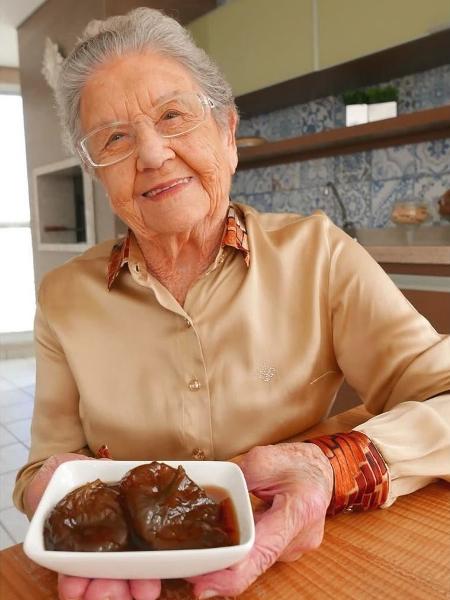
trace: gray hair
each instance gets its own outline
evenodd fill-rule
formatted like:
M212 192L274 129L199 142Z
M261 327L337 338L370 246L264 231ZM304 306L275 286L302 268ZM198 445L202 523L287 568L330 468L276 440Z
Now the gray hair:
M212 99L216 107L213 114L219 126L225 126L231 109L237 112L231 88L216 64L204 51L196 45L190 33L176 21L158 10L142 7L131 11L127 15L111 17L103 21L95 20L88 24L74 49L63 63L55 94L63 131L64 142L73 153L76 149L76 144L81 135L80 116L80 99L83 88L89 78L97 68L110 59L134 52L143 52L149 50L176 60L189 71L204 93Z

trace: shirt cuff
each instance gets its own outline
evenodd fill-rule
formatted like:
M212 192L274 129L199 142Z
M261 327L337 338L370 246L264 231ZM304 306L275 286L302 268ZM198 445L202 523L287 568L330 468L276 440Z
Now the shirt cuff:
M388 411L372 418L354 429L369 437L379 450L388 466L391 479L388 497L382 507L388 507L400 496L412 493L438 479L450 480L450 393L446 393L422 402L411 401L400 403Z

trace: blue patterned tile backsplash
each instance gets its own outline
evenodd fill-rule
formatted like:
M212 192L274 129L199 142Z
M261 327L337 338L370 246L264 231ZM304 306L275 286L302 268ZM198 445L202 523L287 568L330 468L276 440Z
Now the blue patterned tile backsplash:
M349 219L359 227L389 227L392 205L399 200L412 198L427 202L432 216L430 224L448 224L439 219L436 201L450 186L450 138L392 147L346 155L241 171L235 175L232 191L232 199L250 204L263 211L294 212L307 215L318 209L324 210L335 223L342 226L342 215L333 195L325 193L326 182L333 182L346 208ZM241 119L238 136L262 136L270 142L345 126L345 107L340 98L332 96L247 119ZM427 71L386 82L395 86L399 89L398 114L431 108L450 103L450 64Z
M415 145L406 145L402 146L395 146L372 151L372 178L375 180L382 180L406 177L414 177L416 174L416 166L417 158Z

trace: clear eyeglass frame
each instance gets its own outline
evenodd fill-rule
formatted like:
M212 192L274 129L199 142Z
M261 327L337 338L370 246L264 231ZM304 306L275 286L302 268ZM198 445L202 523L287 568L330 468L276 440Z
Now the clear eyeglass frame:
M135 152L136 145L134 144L130 151L120 157L107 162L99 163L95 162L90 155L87 145L90 138L99 132L114 126L129 125L133 123L125 121L115 121L99 127L93 130L78 140L76 147L81 159L88 167L95 168L111 166L128 158ZM198 128L206 119L208 112L216 106L214 102L210 97L200 93L191 92L200 99L203 109L203 114L201 118L189 128L181 132L170 134L158 134L163 138L167 139L181 136L191 132ZM153 109L155 110L177 98L186 94L181 94L169 100L164 102ZM187 94L192 94L188 91Z

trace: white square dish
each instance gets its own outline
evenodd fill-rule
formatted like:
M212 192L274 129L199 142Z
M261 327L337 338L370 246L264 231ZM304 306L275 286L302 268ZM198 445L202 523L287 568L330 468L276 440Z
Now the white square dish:
M95 552L50 551L45 549L43 531L46 518L55 505L68 493L78 487L98 478L107 484L118 481L131 469L151 461L138 461L78 460L64 463L57 468L49 484L32 519L23 546L25 554L38 564L55 571L69 575L92 578L136 579L155 578L186 578L226 568L242 560L253 546L255 534L252 510L245 480L241 469L235 463L216 461L159 461L175 468L181 465L192 480L200 486L216 486L226 489L235 509L239 532L239 545L202 549L151 551Z

